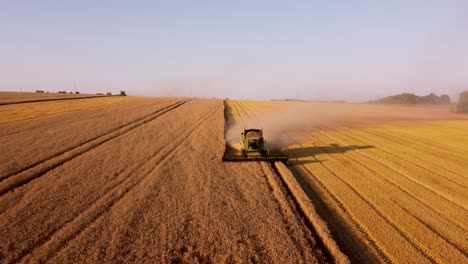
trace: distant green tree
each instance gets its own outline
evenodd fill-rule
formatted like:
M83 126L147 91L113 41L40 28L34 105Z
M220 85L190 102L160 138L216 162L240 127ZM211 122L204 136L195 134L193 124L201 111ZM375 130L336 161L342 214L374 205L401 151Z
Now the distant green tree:
M112 96L112 93L111 92L107 92L106 95L107 96Z
M121 91L120 92L120 96L126 96L126 92L123 90Z

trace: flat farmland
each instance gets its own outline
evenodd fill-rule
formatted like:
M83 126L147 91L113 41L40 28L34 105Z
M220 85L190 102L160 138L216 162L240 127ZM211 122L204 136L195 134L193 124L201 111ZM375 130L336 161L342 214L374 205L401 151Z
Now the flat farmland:
M225 114L223 100L190 100L182 98L155 98L108 97L87 99L40 102L0 106L4 122L0 122L0 263L36 263L40 262L63 263L78 262L187 263L325 263L337 260L301 212L295 199L272 164L266 163L221 163L225 145ZM40 103L40 115L24 106Z
M341 249L355 263L384 262L407 263L466 263L468 250L467 213L468 185L468 115L455 114L443 107L422 107L282 101L228 101L226 105L232 129L227 131L226 138L231 145L240 139L238 132L244 127L263 127L271 146L280 149L290 157L290 169L315 206L319 214L326 222Z

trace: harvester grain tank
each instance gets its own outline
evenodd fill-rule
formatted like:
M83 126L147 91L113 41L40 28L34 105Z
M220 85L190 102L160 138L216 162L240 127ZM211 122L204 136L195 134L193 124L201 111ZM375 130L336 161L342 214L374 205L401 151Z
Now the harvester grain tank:
M280 161L286 164L288 163L288 157L284 155L272 155L265 139L263 135L263 129L243 129L245 130L241 133L242 137L242 145L241 154L237 153L233 154L228 152L227 150L225 154L222 159L224 161Z

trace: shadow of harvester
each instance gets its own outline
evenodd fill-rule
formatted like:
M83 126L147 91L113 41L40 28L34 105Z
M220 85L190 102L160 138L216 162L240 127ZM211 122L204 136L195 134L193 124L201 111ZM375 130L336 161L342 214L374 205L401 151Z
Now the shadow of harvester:
M319 160L314 156L321 154L328 154L345 153L349 151L367 149L372 148L376 148L371 145L360 146L354 145L345 146L341 146L338 144L330 144L328 145L314 146L294 148L287 149L283 150L284 154L288 155L290 159L289 161L291 165L302 165L312 163L318 163L327 160ZM296 160L300 158L313 158L310 160Z

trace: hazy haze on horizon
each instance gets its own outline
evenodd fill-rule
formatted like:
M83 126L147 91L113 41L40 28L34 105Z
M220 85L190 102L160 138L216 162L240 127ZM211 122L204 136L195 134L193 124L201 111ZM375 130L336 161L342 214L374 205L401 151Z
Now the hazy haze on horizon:
M468 86L468 0L428 1L396 1L119 1L4 1L0 10L0 91L32 91L39 89L54 92L61 90L73 91L76 79L80 93L89 93L125 90L130 95L220 97L247 99L295 98L299 99L363 101L403 92L448 94L453 98Z

